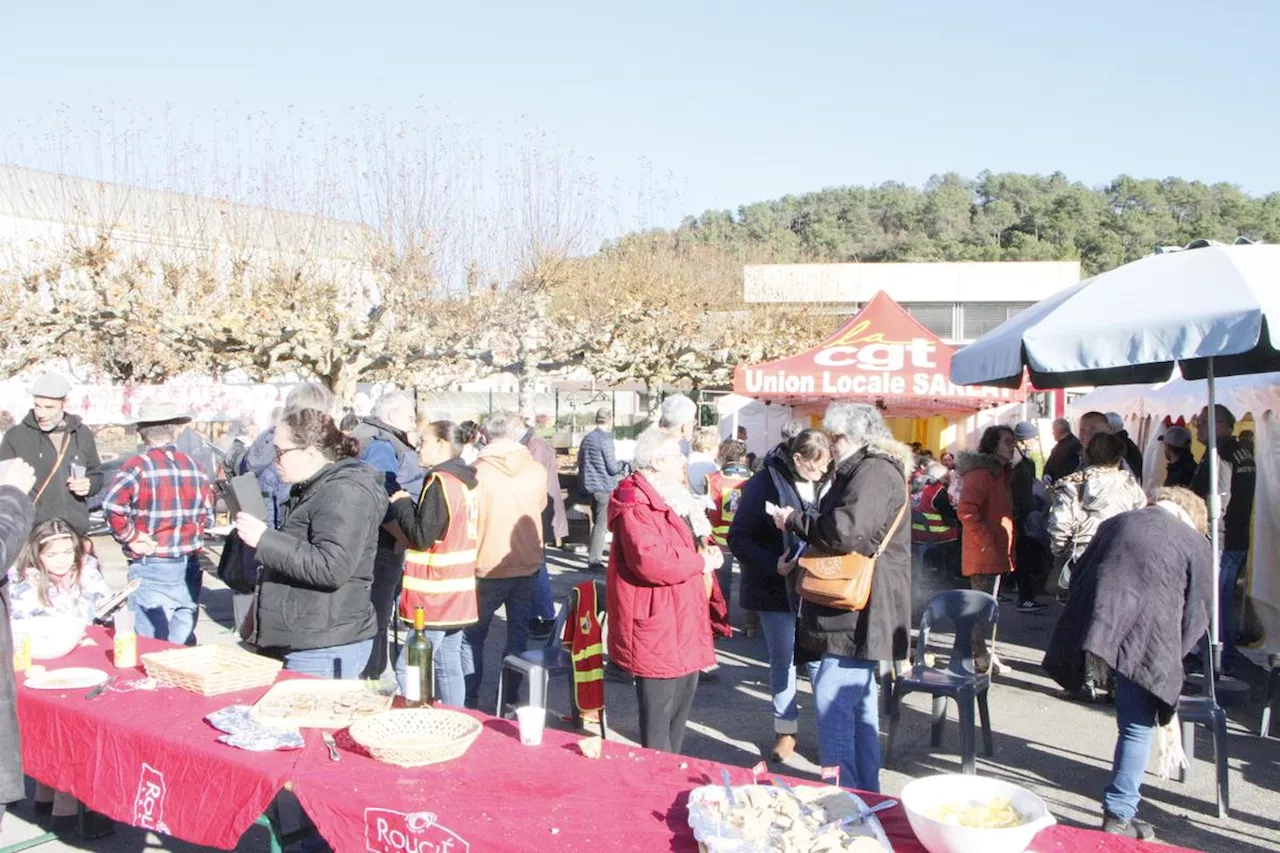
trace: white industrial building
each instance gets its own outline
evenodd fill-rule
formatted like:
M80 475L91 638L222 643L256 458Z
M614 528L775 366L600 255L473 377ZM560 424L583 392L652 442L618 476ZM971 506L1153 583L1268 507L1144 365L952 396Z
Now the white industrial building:
M1027 307L1081 280L1079 261L1055 261L1047 262L947 262L751 265L744 268L744 301L782 304L815 303L834 313L852 314L879 291L884 291L924 325L949 344L960 345L978 339Z

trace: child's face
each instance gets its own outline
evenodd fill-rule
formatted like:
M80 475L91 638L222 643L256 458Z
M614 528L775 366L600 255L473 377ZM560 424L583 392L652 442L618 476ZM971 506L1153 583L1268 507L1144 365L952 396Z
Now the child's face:
M39 553L39 559L41 567L50 576L61 577L71 572L75 565L77 553L77 546L73 538L64 536L48 540L41 546Z

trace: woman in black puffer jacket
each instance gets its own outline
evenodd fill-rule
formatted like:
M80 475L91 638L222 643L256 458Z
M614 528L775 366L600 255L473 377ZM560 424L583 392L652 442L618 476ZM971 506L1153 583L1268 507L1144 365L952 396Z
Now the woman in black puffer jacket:
M798 723L795 662L796 599L791 588L793 563L784 558L792 554L799 540L794 534L780 532L765 508L767 502L803 513L816 513L820 487L831 460L826 434L812 429L803 431L789 441L778 445L765 456L762 469L745 484L728 536L729 546L742 568L741 594L743 607L758 612L765 635L770 661L770 680L776 741L771 757L783 762L794 753Z
M287 413L275 430L276 466L282 480L292 485L280 530L267 529L263 522L241 512L235 520L241 539L255 551L263 572L257 594L255 644L263 651L280 655L288 669L327 678L356 679L369 659L376 628L371 589L378 531L386 511L387 497L381 474L357 459L358 444L338 430L330 416L311 409Z

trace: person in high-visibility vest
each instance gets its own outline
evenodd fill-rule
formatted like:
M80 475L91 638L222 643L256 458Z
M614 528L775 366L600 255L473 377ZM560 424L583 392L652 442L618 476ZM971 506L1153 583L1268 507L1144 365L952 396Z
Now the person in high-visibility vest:
M729 548L727 536L739 503L743 485L753 474L745 464L746 447L744 442L734 439L726 439L720 444L717 455L718 470L706 476L706 494L709 502L708 517L712 525L711 542L723 551L724 563L717 571L726 609L730 607L732 599L733 555Z
M949 577L959 575L960 533L957 516L948 491L950 472L940 463L932 463L926 471L926 484L919 494L912 512L912 544L920 548L925 564L942 571Z
M463 628L478 621L476 586L478 514L476 469L460 458L464 445L462 430L454 422L438 421L420 424L419 462L425 470L426 480L418 500L402 490L391 497L393 515L409 541L398 611L400 619L411 625L416 608L424 608L428 637L431 643L437 702L457 707L464 706ZM403 645L395 665L397 679L403 689L406 654Z

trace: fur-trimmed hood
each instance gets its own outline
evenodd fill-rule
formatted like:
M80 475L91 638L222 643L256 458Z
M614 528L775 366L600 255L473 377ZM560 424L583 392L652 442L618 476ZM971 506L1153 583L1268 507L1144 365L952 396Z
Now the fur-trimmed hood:
M961 452L956 454L956 470L962 477L971 471L982 469L986 470L994 476L998 476L1003 466L997 457L992 454L973 452Z
M867 455L889 459L902 467L904 478L914 467L914 454L908 445L891 438L889 439L877 439L868 443L865 448Z

